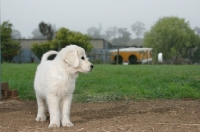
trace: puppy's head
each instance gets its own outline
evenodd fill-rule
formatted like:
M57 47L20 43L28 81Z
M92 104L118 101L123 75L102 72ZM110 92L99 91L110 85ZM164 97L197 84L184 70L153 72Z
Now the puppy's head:
M72 67L77 70L77 71L86 73L90 71L92 71L93 67L94 67L92 63L89 62L86 56L85 51L84 49L78 46L74 45L68 45L70 46L66 46L64 49L65 54L64 55L64 61L71 67Z

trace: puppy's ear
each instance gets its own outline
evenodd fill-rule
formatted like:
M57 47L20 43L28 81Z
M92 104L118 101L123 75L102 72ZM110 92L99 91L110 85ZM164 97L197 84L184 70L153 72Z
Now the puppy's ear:
M79 66L79 60L78 55L76 50L72 50L68 51L68 52L65 57L65 59L64 59L66 63L68 63L69 66L76 68Z

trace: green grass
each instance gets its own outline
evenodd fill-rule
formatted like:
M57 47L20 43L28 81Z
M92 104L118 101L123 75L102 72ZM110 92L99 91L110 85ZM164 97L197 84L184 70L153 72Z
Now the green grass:
M80 73L76 83L76 88L74 94L74 101L79 101L83 102L92 101L109 101L129 99L129 100L148 99L183 99L187 98L192 99L200 99L200 67L192 65L183 65L179 66L175 65L132 65L128 66L116 65L110 65L96 64L93 72L86 74ZM34 76L37 64L10 64L6 63L2 65L2 78L3 82L9 82L11 89L18 89L20 98L25 99L35 99L35 94L33 88L33 84Z
M8 82L10 87L10 89L14 89L18 90L19 97L23 99L35 99L35 95L33 86L34 76L36 70L37 64L16 64L8 63L4 63L1 65L2 71L2 82Z

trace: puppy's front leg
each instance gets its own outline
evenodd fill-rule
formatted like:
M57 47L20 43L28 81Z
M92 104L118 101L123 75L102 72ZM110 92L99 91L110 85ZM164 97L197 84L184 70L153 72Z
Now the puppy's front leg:
M62 107L63 105L62 110L62 125L65 126L70 127L74 126L73 123L70 122L70 111L72 98L72 94L68 94L70 95L67 95L64 97L62 103L63 101Z
M60 115L59 104L59 100L58 96L54 95L48 95L47 98L48 107L50 115L50 121L49 128L56 127L60 127Z

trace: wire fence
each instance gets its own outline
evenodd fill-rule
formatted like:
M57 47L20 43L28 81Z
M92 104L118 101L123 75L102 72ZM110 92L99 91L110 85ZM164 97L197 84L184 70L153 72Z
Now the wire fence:
M100 51L102 52L98 52L88 53L87 55L89 59L89 61L93 62L94 63L106 64L110 64L111 62L111 55L109 51Z

